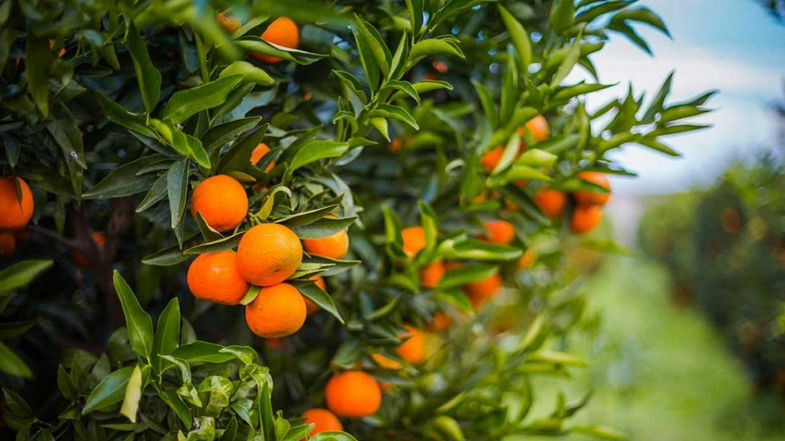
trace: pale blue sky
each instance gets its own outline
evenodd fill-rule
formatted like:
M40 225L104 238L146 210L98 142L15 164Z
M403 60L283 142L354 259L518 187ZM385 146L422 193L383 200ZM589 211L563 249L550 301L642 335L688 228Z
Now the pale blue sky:
M589 105L603 103L611 94L620 95L626 91L627 83L632 82L638 92L645 91L651 97L670 70L676 70L671 100L680 101L697 95L708 89L720 89L720 94L709 103L717 111L695 120L704 123L713 123L714 127L701 132L664 138L668 143L683 153L683 157L674 159L634 146L628 147L614 155L622 164L641 173L638 179L614 179L614 186L618 192L635 194L679 191L696 184L709 182L727 162L734 158L753 156L765 146L771 146L776 135L774 119L766 106L768 102L785 97L785 26L777 24L754 0L641 0L638 4L648 6L661 15L671 31L673 41L642 24L637 29L649 42L654 52L653 58L635 48L624 37L614 37L604 50L593 57L603 83L621 82L618 86L597 94L589 100Z

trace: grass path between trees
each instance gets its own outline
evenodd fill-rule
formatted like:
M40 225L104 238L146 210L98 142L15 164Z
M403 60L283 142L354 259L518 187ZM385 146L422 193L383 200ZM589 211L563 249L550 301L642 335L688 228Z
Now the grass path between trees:
M753 391L741 364L730 352L702 315L694 309L676 307L669 299L669 276L660 266L639 258L614 257L607 259L587 286L590 309L601 312L603 325L595 337L576 339L572 344L593 364L578 376L586 389L566 389L568 399L577 399L587 389L594 387L594 396L579 420L592 423L601 423L623 431L636 441L680 441L684 440L751 441L785 440L783 425L783 409L775 398ZM547 380L538 383L537 390L540 394L555 396L563 382ZM554 407L543 407L536 410L540 415L548 413ZM574 436L567 439L587 439L582 436Z

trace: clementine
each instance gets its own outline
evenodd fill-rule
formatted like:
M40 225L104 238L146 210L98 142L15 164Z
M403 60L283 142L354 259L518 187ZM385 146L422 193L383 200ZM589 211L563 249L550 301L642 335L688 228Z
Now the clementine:
M239 242L237 254L238 272L249 283L260 286L269 286L277 284L289 278L298 268L302 260L303 250L299 239L294 231L283 225L271 223L267 223L254 226L245 232Z
M194 190L191 199L191 212L194 217L198 212L210 227L219 232L229 231L241 224L248 212L248 198L242 185L232 177L225 175L217 175L206 179L199 183Z
M246 322L251 331L258 336L265 338L281 338L292 334L298 331L304 323L307 315L305 302L302 295L293 285L281 283L276 285L263 288L253 302L246 306Z
M382 395L381 389L376 379L361 371L347 371L335 375L328 381L325 391L325 397L328 408L338 416L361 418L375 413L381 405Z
M279 17L270 24L261 35L262 39L270 43L288 48L296 49L299 44L299 30L297 24L288 17ZM251 55L265 63L272 64L283 62L282 58L259 53L252 53Z
M240 275L237 268L237 254L231 250L225 250L216 252L200 254L189 266L187 273L187 284L194 297L216 303L228 305L238 305L248 290L248 284Z
M24 179L17 177L6 176L0 178L0 232L12 232L21 229L28 223L32 216L34 208L34 203L31 190ZM17 193L17 183L19 188L19 193Z

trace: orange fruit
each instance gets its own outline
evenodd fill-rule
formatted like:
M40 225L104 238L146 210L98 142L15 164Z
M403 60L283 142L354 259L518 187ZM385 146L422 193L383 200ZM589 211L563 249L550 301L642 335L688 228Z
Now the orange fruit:
M415 257L414 256L425 247L425 242L426 242L424 229L420 226L414 226L403 229L401 232L403 243L403 250L409 258Z
M504 152L505 148L504 146L499 146L486 152L482 155L480 160L484 170L489 173L494 170L494 169L499 162Z
M6 176L0 178L0 232L11 232L22 228L28 223L32 216L34 207L34 203L31 190L24 179L17 177ZM21 197L17 198L17 188L15 182L18 183Z
M429 324L429 329L433 332L442 332L449 328L452 323L452 319L446 312L440 311L435 314Z
M255 165L268 153L270 152L270 149L265 143L261 143L256 146L251 155L250 162ZM271 161L265 169L265 173L269 173L275 166L275 161Z
M303 239L304 249L310 254L329 258L339 260L347 255L349 247L349 238L346 230L342 230L326 237Z
M516 232L514 226L509 222L502 220L490 220L483 223L486 231L484 239L491 243L500 244L508 244L514 240Z
M191 212L194 217L198 212L210 227L219 232L225 232L233 229L242 223L248 213L248 198L242 185L232 177L225 175L217 175L206 179L199 183L194 190L191 199Z
M430 289L436 288L444 275L446 271L445 265L439 260L437 260L423 267L420 272L420 282L423 287Z
M503 285L501 278L497 272L487 278L467 283L464 287L464 291L467 295L471 303L475 310L479 309L479 307L496 296Z
M246 322L251 331L258 336L265 338L278 338L290 335L298 331L304 323L307 315L305 302L302 295L293 285L281 283L276 285L263 288L253 302L246 306Z
M546 140L549 136L549 126L547 120L542 115L538 115L526 122L525 126L518 129L518 133L521 137L525 136L527 132L531 134L533 138L539 142Z
M93 263L83 252L79 251L74 251L72 254L73 259L77 265L83 268L87 268L92 267ZM104 233L100 231L94 231L91 236L93 240L100 250L103 250L106 241L106 237Z
M408 332L399 336L406 339L396 349L396 353L404 360L411 364L416 364L422 362L426 356L426 338L424 333L418 329L410 325L404 325L404 327Z
M595 229L600 223L602 219L602 208L598 205L592 205L588 206L578 206L574 209L571 222L571 231L576 234L585 234Z
M300 240L292 230L282 224L266 223L254 226L245 232L239 242L237 254L237 264L240 275L249 283L260 286L269 286L277 284L289 278L298 268L302 260L303 250Z
M328 381L325 391L325 398L328 408L338 416L361 418L375 413L381 405L382 395L380 386L375 378L361 371L347 371L335 375Z
M566 194L558 190L544 189L536 193L533 198L535 202L543 213L548 217L553 219L559 217L562 213L566 204L567 199Z
M528 248L518 260L518 269L527 269L531 267L534 263L537 257L536 252L533 248Z
M399 370L403 367L402 364L397 361L390 358L379 353L372 353L371 357L375 363L376 363L381 367L385 369L394 370Z
M586 206L593 205L604 205L609 201L611 194L591 191L579 191L574 193L575 200L578 205ZM606 174L595 172L581 172L577 174L582 180L587 181L602 187L610 191L610 184Z
M262 39L270 43L288 48L296 49L299 44L299 31L296 23L287 17L280 17L272 22L261 35ZM279 63L284 60L282 58L259 53L250 54L263 62L271 64Z
M196 298L226 305L238 305L248 290L248 284L240 275L237 268L237 254L231 250L200 254L190 264L187 273L187 283L190 291Z
M307 317L313 314L319 310L319 306L314 302L306 297L303 297L304 300L306 304ZM316 275L312 277L311 276L310 280L314 280L315 285L322 289L324 291L326 291L326 285L324 280L321 275Z
M309 433L311 437L321 432L330 431L342 431L343 427L339 419L331 412L325 409L319 408L305 410L301 415L305 420L305 424L313 424L314 426Z
M241 23L236 19L232 17L225 12L221 12L216 15L216 20L219 25L230 33L234 33L241 27Z
M10 258L13 254L15 250L16 241L13 233L0 233L0 258L5 259Z

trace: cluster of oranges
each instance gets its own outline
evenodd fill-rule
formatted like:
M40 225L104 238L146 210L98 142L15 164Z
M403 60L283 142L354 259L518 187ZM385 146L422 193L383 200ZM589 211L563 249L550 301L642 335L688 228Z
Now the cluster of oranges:
M28 223L33 215L34 207L34 202L31 190L25 180L19 177L5 176L0 178L0 258L8 258L13 255L20 232Z
M570 230L576 234L584 234L592 231L599 225L602 219L602 208L610 200L610 184L606 175L598 172L585 171L577 174L581 179L606 189L609 192L579 191L572 193L572 198L575 203L570 222ZM567 204L568 195L562 191L545 188L534 195L534 200L542 212L550 218L555 219L561 217Z
M610 197L610 192L577 191L571 194L575 204L570 223L571 231L576 234L583 234L594 230L602 220L602 208L608 201ZM542 212L550 218L554 219L561 216L567 204L568 198L567 194L559 190L548 188L542 188L534 196L534 200ZM526 122L525 127L518 128L518 133L522 138L529 135L538 142L546 140L550 133L547 121L541 114ZM497 146L483 154L480 160L484 170L488 172L493 171L501 159L505 150L505 146ZM578 174L579 178L610 191L610 184L606 176L602 173L585 171ZM527 146L523 138L519 146L518 154L522 153ZM481 201L486 198L482 195L475 200ZM522 181L517 183L523 186L527 183Z
M197 298L225 305L238 305L247 294L251 285L260 287L260 291L253 301L246 306L246 322L253 333L264 338L278 338L293 334L301 328L307 316L317 311L318 307L305 297L292 285L284 282L292 276L301 264L304 252L333 259L341 259L348 253L349 239L346 231L342 230L325 237L301 240L294 231L284 225L273 223L261 223L250 228L242 235L236 251L232 249L201 254L188 266L187 283L190 291ZM191 199L191 211L194 217L200 216L209 227L218 232L227 232L235 229L246 219L248 212L248 199L244 186L228 175L216 175L201 181L193 191ZM251 155L251 162L257 164L270 150L266 144L259 144ZM324 290L327 286L321 276L315 276L311 280ZM266 171L274 167L272 162Z
M295 49L299 46L299 30L297 25L294 21L287 17L279 17L270 23L260 37L267 42L280 46ZM228 31L234 33L241 27L241 23L235 18L224 12L217 14L216 19L219 25ZM252 53L251 55L264 63L275 64L282 62L282 58L259 53Z

